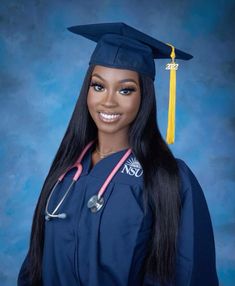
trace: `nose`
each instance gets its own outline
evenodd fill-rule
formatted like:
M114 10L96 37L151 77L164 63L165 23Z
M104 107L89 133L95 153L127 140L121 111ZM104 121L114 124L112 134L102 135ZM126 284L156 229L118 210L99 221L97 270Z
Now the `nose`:
M103 105L108 107L112 107L117 106L117 100L116 102L115 92L112 90L107 90L107 94L106 92L103 102Z

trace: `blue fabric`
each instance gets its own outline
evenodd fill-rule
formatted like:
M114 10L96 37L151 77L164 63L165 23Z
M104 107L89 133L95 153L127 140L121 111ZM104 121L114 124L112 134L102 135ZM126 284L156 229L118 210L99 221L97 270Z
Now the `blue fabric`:
M53 219L45 222L45 238L43 258L43 286L50 286L126 286L131 285L140 286L139 275L142 261L145 255L147 243L150 237L152 222L152 215L150 209L144 216L142 201L143 180L142 169L135 157L132 153L113 178L104 195L105 203L101 210L96 213L91 213L87 206L87 202L91 196L97 193L108 175L127 149L114 153L101 160L91 169L91 148L83 160L83 170L80 178L65 200L59 211L68 214L66 219ZM208 208L201 188L196 178L184 161L177 159L180 171L181 183L182 212L178 239L177 276L176 286L217 286L218 282L215 264L215 253L213 232ZM71 182L75 169L71 169L52 197L48 211L52 212ZM25 263L27 263L27 256L19 274L18 286L28 285L23 275ZM144 286L159 286L158 282L152 281L150 277L145 277Z
M73 26L68 28L69 31L87 38L98 43L90 59L89 64L96 64L111 67L127 69L133 70L149 76L154 80L155 78L155 67L154 58L170 58L171 50L170 46L122 22L114 22L112 23L103 23L83 25ZM190 60L193 56L180 50L176 49L175 50L176 59Z

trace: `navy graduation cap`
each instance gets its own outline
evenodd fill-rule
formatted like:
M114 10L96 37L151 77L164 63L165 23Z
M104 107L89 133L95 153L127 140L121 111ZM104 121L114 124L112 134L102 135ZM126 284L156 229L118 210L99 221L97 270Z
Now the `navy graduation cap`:
M154 59L167 58L171 58L171 63L167 64L166 69L170 69L170 92L168 118L167 139L167 143L170 144L174 143L175 123L176 71L179 65L175 63L175 59L190 60L193 56L180 50L176 49L173 45L166 43L160 41L122 22L118 22L116 23L104 23L81 25L73 26L68 28L69 31L87 38L97 43L96 47L91 56L89 64L94 64L117 68L130 69L146 75L155 80L155 66Z

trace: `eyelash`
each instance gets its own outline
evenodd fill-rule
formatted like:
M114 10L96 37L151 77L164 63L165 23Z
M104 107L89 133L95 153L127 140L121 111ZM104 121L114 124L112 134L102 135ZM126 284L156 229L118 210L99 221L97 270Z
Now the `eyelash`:
M103 88L103 85L100 84L96 82L91 82L90 86L93 87L94 89L95 91L99 92L102 90L96 90L94 87L98 86L99 87ZM137 90L134 88L123 88L120 90L124 90L130 92L127 94L127 93L124 95L129 95L131 92L135 92Z

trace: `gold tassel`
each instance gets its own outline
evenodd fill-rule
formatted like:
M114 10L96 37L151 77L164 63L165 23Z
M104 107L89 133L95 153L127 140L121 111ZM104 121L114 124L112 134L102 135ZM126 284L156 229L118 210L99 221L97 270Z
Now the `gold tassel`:
M175 117L176 97L176 71L178 68L178 64L175 63L175 49L173 45L169 44L166 44L172 47L172 51L170 55L171 59L171 63L167 64L166 66L166 70L170 70L170 76L169 93L169 97L168 116L168 120L167 133L166 140L168 144L172 144L174 143L175 135Z

